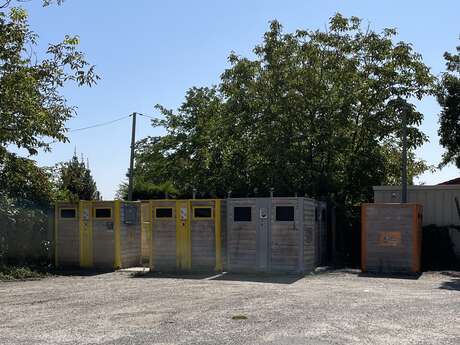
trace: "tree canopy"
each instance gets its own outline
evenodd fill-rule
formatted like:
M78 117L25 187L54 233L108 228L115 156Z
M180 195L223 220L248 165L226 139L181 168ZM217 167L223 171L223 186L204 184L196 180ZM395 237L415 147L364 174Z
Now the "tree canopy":
M79 161L76 151L72 158L67 162L61 163L56 165L54 175L55 173L56 199L69 201L86 200L99 200L99 193L95 182L91 174L89 167L89 163L85 164L83 155Z
M452 54L447 52L443 55L446 61L446 71L443 75L440 83L440 87L438 95L438 101L442 109L439 120L440 124L438 132L440 139L440 143L446 150L442 158L441 167L453 162L460 169L460 45L456 49L456 54Z
M159 137L149 137L137 143L135 177L156 184L170 182L179 191L179 195L190 195L195 187L200 195L223 196L231 189L235 195L252 195L255 189L261 194L266 193L273 187L278 195L306 194L317 197L327 196L349 206L371 198L373 185L400 182L400 164L401 116L405 112L409 126L409 173L412 178L427 169L427 165L415 157L414 150L428 139L417 127L424 118L409 101L432 92L434 78L420 56L409 43L395 41L396 30L391 28L378 32L372 30L356 17L347 18L337 14L332 17L326 30L298 30L293 33L284 33L281 23L272 21L262 43L254 48L254 58L242 57L233 52L229 57L230 67L223 72L218 85L210 87L194 87L187 92L184 102L177 111L157 106L163 117L152 124L166 128L166 135Z
M67 82L73 82L81 86L94 84L99 77L95 73L94 66L87 62L82 52L77 49L79 41L78 36L66 36L61 43L49 44L44 58L39 58L35 52L39 36L29 28L27 12L20 7L11 7L15 1L0 1L0 184L1 195L12 197L19 197L25 200L43 200L40 188L46 191L41 177L48 176L45 171L40 170L31 159L18 156L8 150L11 146L26 150L30 156L37 154L39 150L50 150L50 142L67 141L65 124L75 113L75 108L68 104L61 91ZM59 4L63 1L46 1L42 4L48 5L54 2ZM23 186L32 186L24 189Z
M79 41L78 36L65 36L62 42L49 45L44 57L35 54L39 36L29 28L27 13L23 8L13 7L22 1L0 0L0 265L4 262L47 262L50 248L49 237L48 210L51 202L59 195L54 184L51 171L37 166L34 160L11 152L11 146L25 150L31 156L37 154L39 150L50 150L51 142L67 142L65 122L75 114L75 108L68 104L61 91L67 82L73 82L79 85L93 85L99 77L95 74L94 67L87 62L82 52L77 49ZM53 3L61 4L64 0L43 0L44 7Z
M67 141L65 123L74 113L74 107L68 105L64 97L60 92L66 82L73 81L80 85L93 85L99 77L94 72L94 66L89 65L84 56L77 48L79 41L78 36L66 36L62 42L48 45L47 57L40 61L36 60L33 49L37 42L38 36L29 29L26 10L18 8L12 8L8 14L0 11L0 142L0 146L14 145L27 150L31 155L36 154L38 149L48 150L50 139L58 141Z

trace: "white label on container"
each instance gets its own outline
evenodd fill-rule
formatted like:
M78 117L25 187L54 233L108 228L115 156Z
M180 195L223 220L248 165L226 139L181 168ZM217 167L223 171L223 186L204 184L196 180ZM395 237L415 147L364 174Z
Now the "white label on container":
M89 208L84 208L83 211L83 220L87 221L88 219L89 221Z
M183 207L185 208L181 208L180 211L180 216L181 218L179 219L183 220L186 220L187 218L187 208Z
M260 219L266 219L268 216L267 208L260 208Z

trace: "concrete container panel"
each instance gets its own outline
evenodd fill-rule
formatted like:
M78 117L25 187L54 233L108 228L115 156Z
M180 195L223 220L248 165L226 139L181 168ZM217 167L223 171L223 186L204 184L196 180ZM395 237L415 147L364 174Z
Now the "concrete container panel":
M305 198L279 198L235 198L227 199L227 210L228 214L227 227L227 266L229 271L248 272L275 272L298 273L314 269L316 261L315 257L318 246L322 247L324 244L322 240L316 245L316 233L321 231L315 221L315 209L317 205L316 200ZM245 212L241 212L243 207L250 211L252 217L244 219ZM239 215L243 215L242 220Z
M140 259L140 202L126 203L119 201L81 201L77 203L58 203L55 207L55 262L56 266L78 266L84 268L110 269L135 266L139 265ZM123 217L123 211L127 206L130 210L128 217Z
M208 271L222 271L222 245L223 241L222 232L222 200L216 199L201 200L197 199L185 200L155 200L149 201L153 216L151 221L152 233L151 269L159 271L172 271L179 270Z

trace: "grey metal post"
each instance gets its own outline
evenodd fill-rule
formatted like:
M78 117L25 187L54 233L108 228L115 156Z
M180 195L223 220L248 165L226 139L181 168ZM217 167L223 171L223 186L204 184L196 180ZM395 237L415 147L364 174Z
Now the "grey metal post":
M402 187L401 202L403 203L407 203L407 120L406 111L403 110L402 117L402 165L401 169L402 177L401 175L402 183Z
M226 209L226 233L227 239L226 237L227 244L226 255L227 271L231 271L232 269L230 259L230 252L228 243L232 242L231 241L232 231L231 232L232 228L231 229L233 217L231 211L232 203L231 198L232 192L231 190L227 192Z
M136 122L136 115L135 111L132 115L132 128L131 145L130 162L129 175L128 196L128 201L132 201L133 199L133 185L134 165L134 158L135 142Z
M304 225L304 198L297 198L297 206L298 204L297 215L296 224L298 225L299 235L299 244L298 249L299 247L298 260L298 269L299 273L303 273L305 272L305 268L304 245L304 230L305 232Z

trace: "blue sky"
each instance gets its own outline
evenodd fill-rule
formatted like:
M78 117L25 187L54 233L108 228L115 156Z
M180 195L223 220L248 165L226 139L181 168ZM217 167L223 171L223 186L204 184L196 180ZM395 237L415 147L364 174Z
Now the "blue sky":
M460 35L460 1L352 1L264 1L260 0L206 1L170 1L136 0L126 1L104 0L66 0L62 7L41 8L37 0L22 5L29 9L31 28L39 34L40 49L45 49L47 43L60 41L67 34L79 34L82 48L90 62L96 65L102 80L93 88L66 87L63 92L71 104L78 107L78 115L67 124L70 129L108 121L135 111L156 116L153 106L158 103L170 108L176 108L183 100L186 90L193 86L205 86L217 83L220 75L227 66L227 56L232 50L241 55L250 55L253 47L260 42L270 20L277 19L284 25L286 31L293 31L299 28L323 29L332 15L337 11L348 17L354 15L368 20L372 28L379 30L385 27L396 27L399 32L398 39L411 42L437 76L445 68L442 56L445 50L453 51ZM40 165L51 165L70 158L75 148L89 159L92 171L104 199L112 198L119 184L125 177L129 161L130 120L126 119L109 126L73 133L68 144L54 144L52 153L40 153L36 158ZM430 138L430 142L418 150L418 155L432 164L438 164L442 154L437 135L439 107L433 98L426 98L418 104L418 109L426 116L421 128ZM429 173L420 177L419 182L433 184L458 176L458 169L450 166L433 174ZM151 128L148 118L138 118L137 138L163 133L160 129Z

